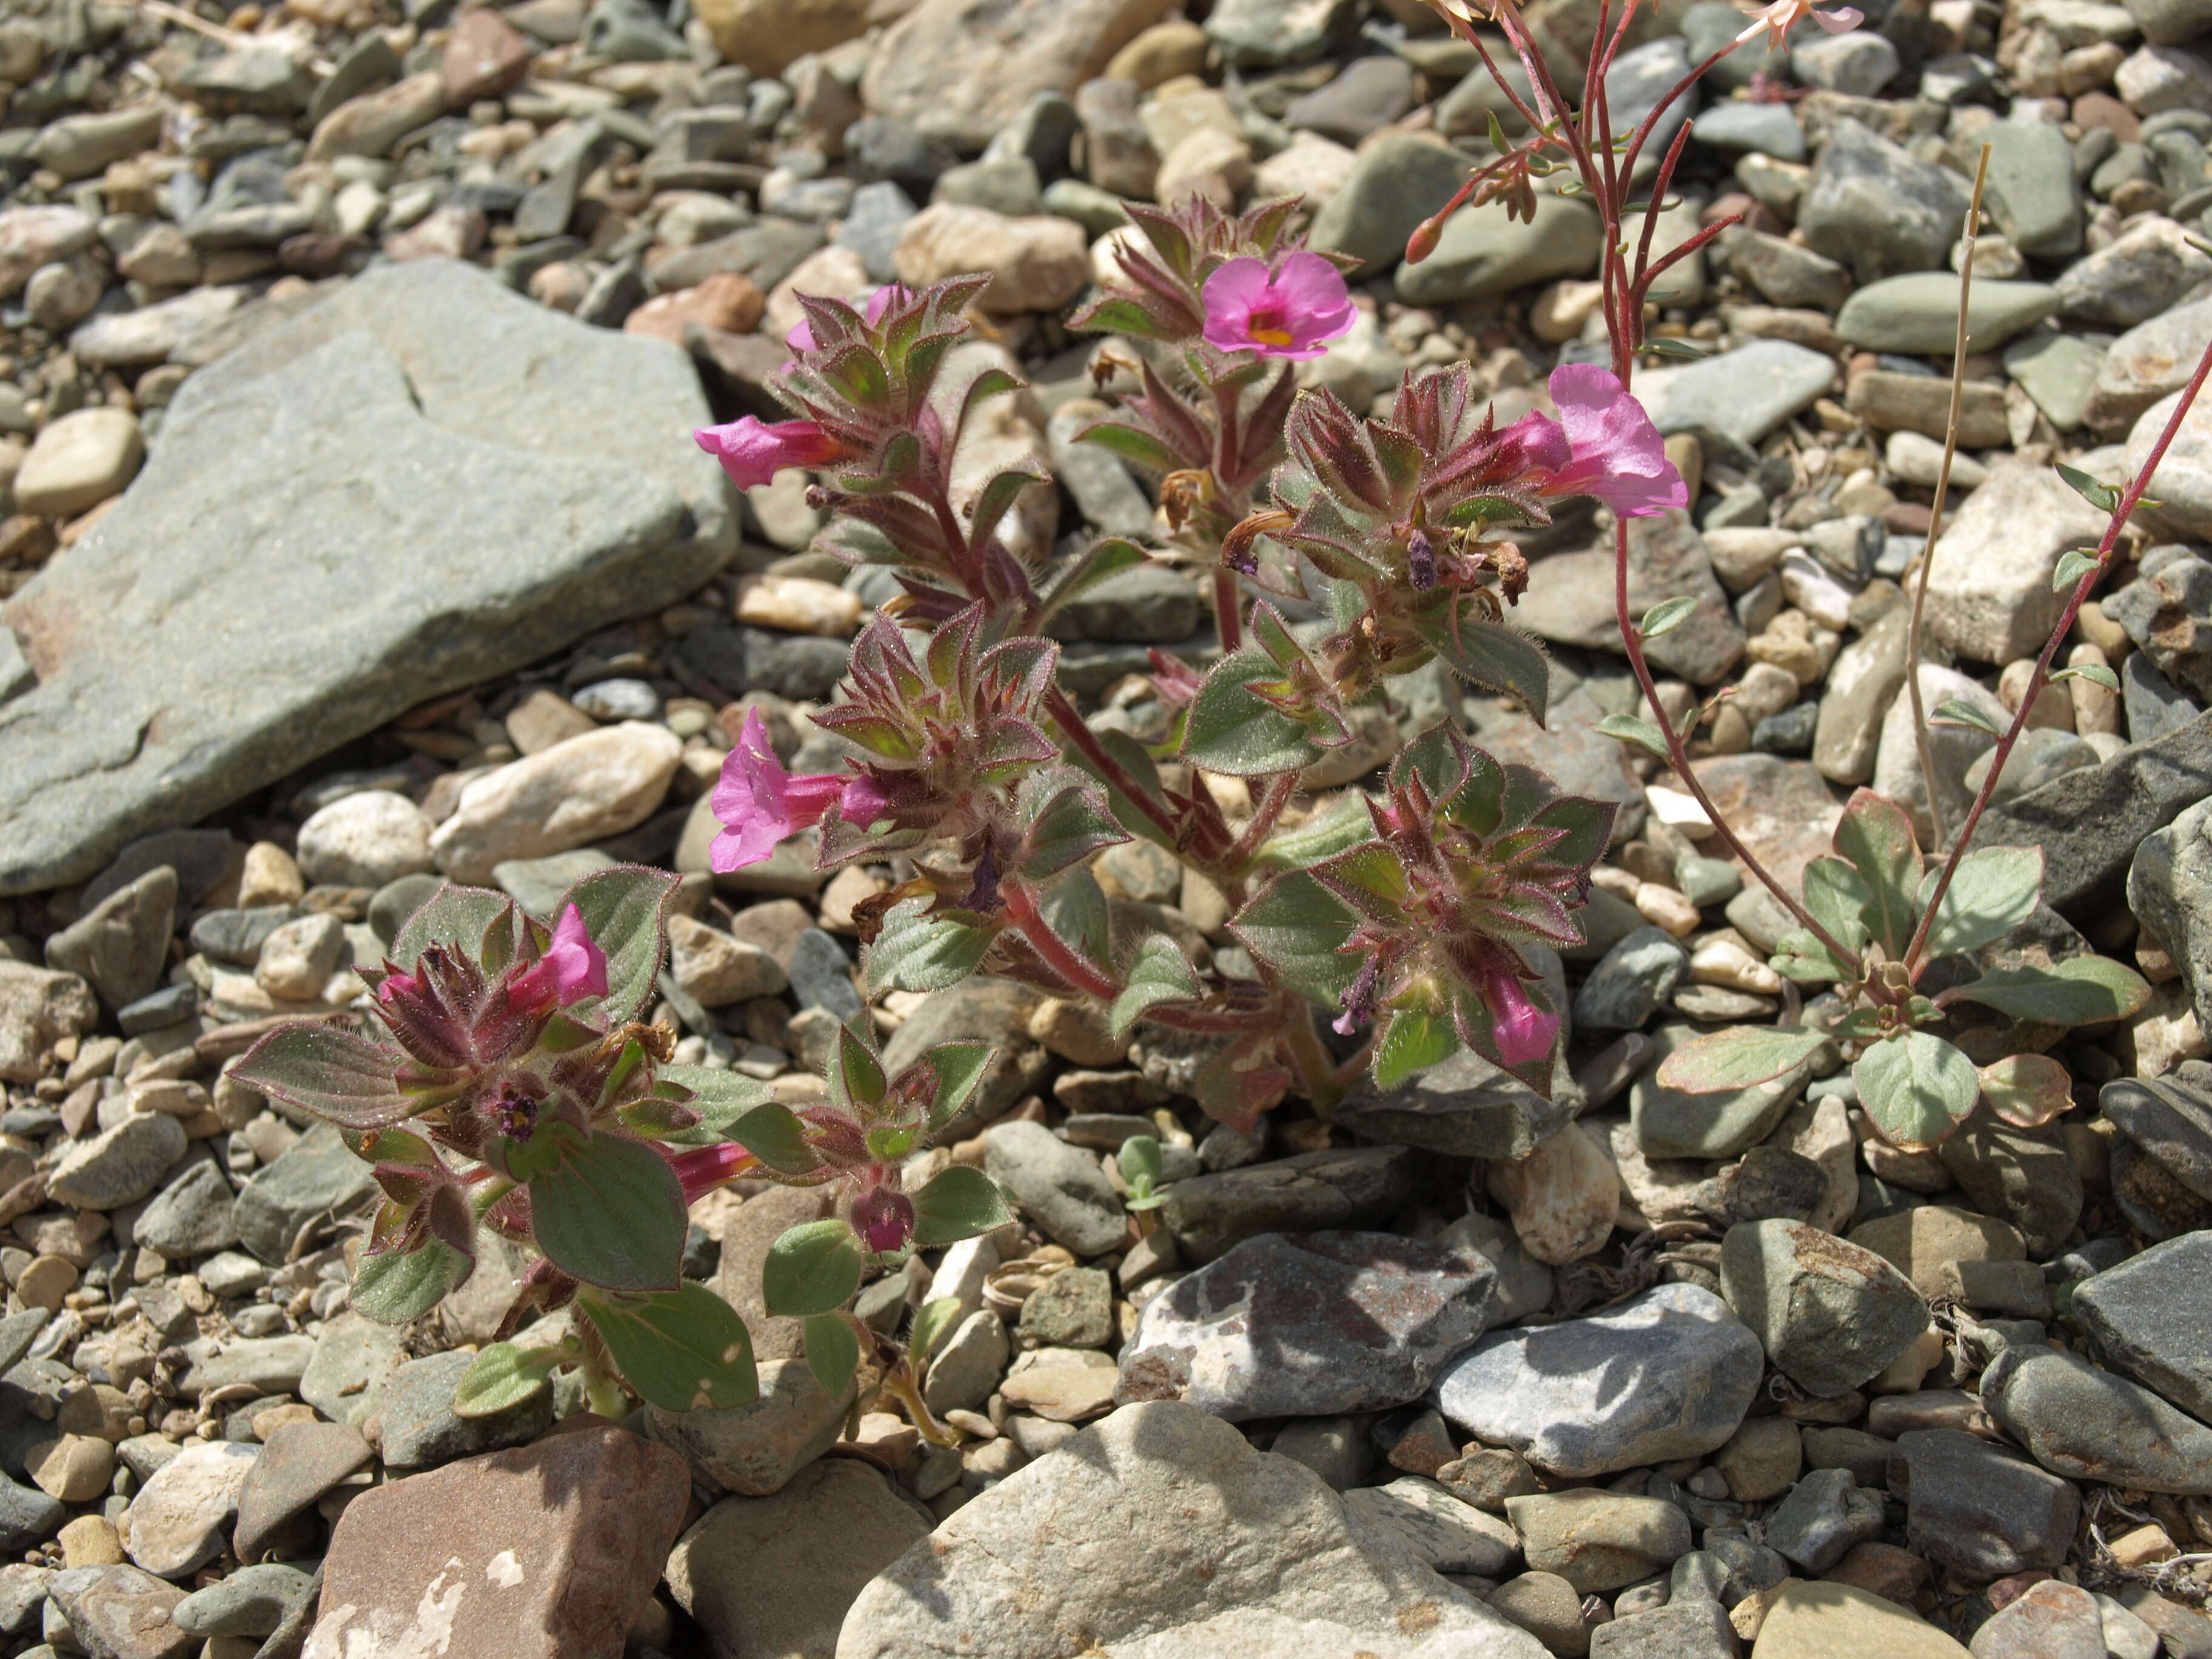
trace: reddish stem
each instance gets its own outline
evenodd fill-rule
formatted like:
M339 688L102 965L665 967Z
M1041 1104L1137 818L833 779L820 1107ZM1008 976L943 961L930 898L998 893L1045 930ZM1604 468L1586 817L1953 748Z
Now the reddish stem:
M2024 729L2045 684L2057 647L2067 636L2095 583L2102 576L2120 535L2212 370L2212 343L2208 344L2162 432L2115 507L2096 552L2096 563L2077 580L2058 621L2043 648L2009 727L2000 739L1985 778L1946 860L1905 956L1909 971L1916 971L1937 910L1994 792L2008 756Z
M1167 809L1150 795L1092 733L1063 690L1055 685L1047 695L1046 708L1073 747L1083 755L1098 774L1164 832L1175 845L1181 845L1177 823Z

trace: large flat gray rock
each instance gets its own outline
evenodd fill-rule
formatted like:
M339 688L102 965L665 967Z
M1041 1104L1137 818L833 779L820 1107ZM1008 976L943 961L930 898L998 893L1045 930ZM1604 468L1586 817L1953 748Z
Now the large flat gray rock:
M36 890L94 874L126 840L167 825L190 823L425 700L522 665L617 619L661 609L694 589L734 550L737 528L725 479L689 437L710 415L687 359L665 343L590 328L528 302L471 266L433 259L375 270L194 376L174 400L149 463L95 532L57 559L1 611L37 678L0 705L0 894Z

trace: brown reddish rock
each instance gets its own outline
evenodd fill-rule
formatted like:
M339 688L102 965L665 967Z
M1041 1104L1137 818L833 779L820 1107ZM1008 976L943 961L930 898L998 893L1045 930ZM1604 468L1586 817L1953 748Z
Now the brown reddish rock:
M613 1425L593 1424L522 1447L486 1455L368 1491L349 1504L333 1533L316 1625L302 1659L343 1659L363 1653L434 1652L451 1659L612 1659L652 1593L684 1518L691 1482L681 1458Z
M463 111L479 100L495 98L518 84L527 74L534 52L531 40L495 10L487 7L467 12L456 25L441 63L446 103L450 110Z
M685 328L692 324L732 334L747 335L759 325L767 301L757 285L742 274L717 271L693 287L662 295L648 301L630 313L623 324L624 331L684 345Z

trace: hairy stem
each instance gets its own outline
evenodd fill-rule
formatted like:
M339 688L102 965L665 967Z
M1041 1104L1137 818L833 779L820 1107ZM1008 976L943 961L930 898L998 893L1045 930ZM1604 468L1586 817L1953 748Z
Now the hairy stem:
M1346 1083L1339 1077L1337 1066L1314 1028L1314 1011L1293 993L1283 992L1282 1024L1283 1045L1299 1078L1301 1088L1322 1119L1328 1119L1346 1092Z
M1927 539L1921 556L1910 618L1906 651L1907 678L1916 741L1923 776L1932 832L1931 852L1942 849L1944 824L1936 769L1920 681L1921 645L1924 605L1960 428L1965 364L1969 340L1969 311L1974 250L1991 146L1985 143L1981 149L1964 236L1954 363L1944 447L1936 487Z
M2162 432L2117 504L2095 552L2095 563L2077 580L2057 622L2043 648L2009 727L1999 740L1987 775L1944 864L1904 957L1909 971L1917 973L1936 914L1994 792L2007 762L2049 677L2051 662L2098 580L2102 577L2123 531L2212 371L2212 343L2208 344Z
M1055 685L1047 695L1046 708L1070 742L1106 782L1127 799L1168 836L1171 843L1180 846L1177 823L1166 808L1150 795L1092 733L1063 690Z
M1249 823L1223 861L1225 869L1242 875L1273 830L1282 812L1297 792L1298 773L1284 772L1267 778Z

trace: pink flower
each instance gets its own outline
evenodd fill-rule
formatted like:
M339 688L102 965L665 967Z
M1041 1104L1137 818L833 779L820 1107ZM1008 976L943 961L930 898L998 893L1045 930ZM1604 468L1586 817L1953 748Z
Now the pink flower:
M1814 9L1811 0L1772 0L1770 3L1754 11L1747 27L1736 38L1738 42L1747 41L1764 29L1767 33L1769 51L1782 47L1789 30L1797 21L1809 17L1826 32L1834 35L1851 30L1863 21L1863 12L1847 5L1826 11Z
M769 483L778 471L795 467L819 467L840 459L844 451L839 441L816 422L796 420L767 424L749 415L732 423L695 429L694 437L700 447L717 459L726 473L739 488L749 489Z
M916 1216L911 1200L887 1187L878 1187L858 1196L852 1206L851 1224L866 1249L873 1255L894 1252L903 1247L911 1235Z
M607 995L606 957L590 938L578 906L568 905L557 921L550 945L537 962L516 976L509 988L512 1000L526 1005L553 1001L565 1006L588 997Z
M1510 1068L1540 1060L1549 1055L1558 1033L1559 1018L1538 1008L1524 992L1516 975L1507 970L1492 971L1486 980L1486 994L1493 1016L1493 1037L1501 1061Z
M757 708L748 709L736 744L726 755L710 808L726 830L710 847L710 867L717 872L728 872L766 860L781 841L797 830L814 824L851 789L855 799L854 811L881 811L882 793L871 779L847 775L787 775L772 748Z
M891 303L906 295L906 289L895 283L878 289L869 296L865 307L866 321L872 325L878 322ZM803 319L786 336L786 344L793 352L812 351L817 348L809 321Z
M1557 423L1535 412L1506 430L1520 436L1545 494L1589 495L1605 503L1620 517L1647 516L1688 506L1686 483L1664 454L1663 441L1640 404L1610 372L1593 364L1568 364L1555 369L1548 386L1560 417Z
M732 1140L708 1147L690 1149L673 1154L669 1160L681 1183L687 1206L707 1192L743 1175L757 1166L758 1160L743 1146Z
M1322 356L1327 343L1349 333L1358 316L1337 266L1319 254L1300 252L1290 254L1272 269L1258 258L1233 258L1208 276L1201 290L1206 313L1203 333L1207 343L1225 352L1253 351L1265 357L1304 360Z

